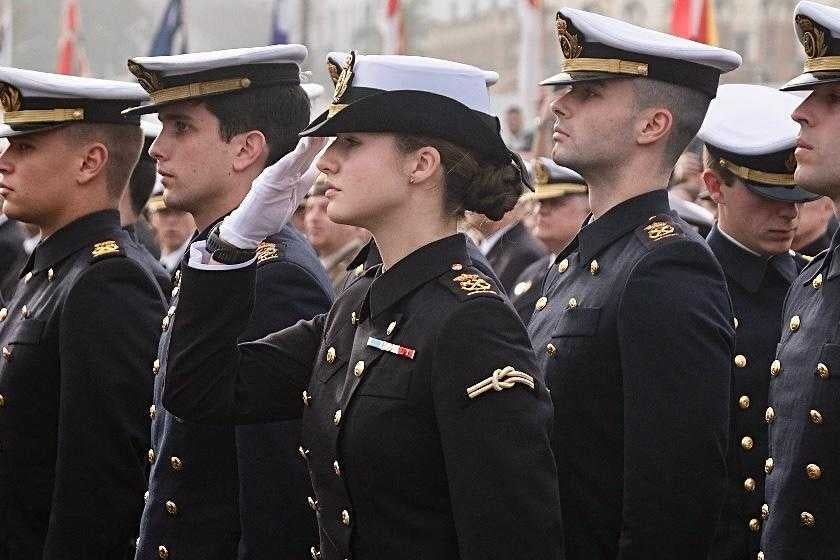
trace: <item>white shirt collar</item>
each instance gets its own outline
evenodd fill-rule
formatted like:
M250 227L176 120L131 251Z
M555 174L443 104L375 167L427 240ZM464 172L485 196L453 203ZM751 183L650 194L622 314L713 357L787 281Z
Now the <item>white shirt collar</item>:
M178 266L190 243L191 239L189 237L182 246L168 254L161 254L160 261L169 273L173 272Z
M483 240L481 242L478 246L480 251L486 256L503 235L512 229L518 222L513 223L503 227L499 230Z
M724 231L719 222L718 224L718 228L720 232L725 238L738 247L752 255L762 258L764 258L764 256L757 252L747 247L741 243Z

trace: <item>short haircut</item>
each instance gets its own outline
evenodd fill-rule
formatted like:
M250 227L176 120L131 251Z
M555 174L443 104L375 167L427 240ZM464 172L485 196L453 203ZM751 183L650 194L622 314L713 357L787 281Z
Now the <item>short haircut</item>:
M640 110L655 107L662 107L668 109L673 117L673 123L670 135L667 137L663 157L664 168L672 168L680 156L696 135L702 124L711 99L708 95L695 89L658 80L643 78L632 80L636 96L636 109Z
M111 198L117 200L121 197L129 181L130 176L138 161L143 144L143 133L140 126L129 124L90 123L74 123L62 129L67 141L73 144L83 144L93 142L100 142L107 148L108 156L104 171L108 193Z
M156 178L156 164L149 158L145 157L141 157L131 175L128 187L128 193L132 210L135 214L139 215L143 210L153 190Z
M308 96L299 85L278 85L269 87L253 89L231 94L208 97L204 101L209 111L218 118L221 137L225 142L229 142L233 136L255 130L264 134L268 148L268 154L265 166L272 164L294 149L299 139L298 134L308 125L310 106Z
M728 169L724 168L720 163L720 158L711 151L708 146L706 146L703 153L703 163L705 168L716 173L723 183L727 186L732 187L738 179L738 177Z

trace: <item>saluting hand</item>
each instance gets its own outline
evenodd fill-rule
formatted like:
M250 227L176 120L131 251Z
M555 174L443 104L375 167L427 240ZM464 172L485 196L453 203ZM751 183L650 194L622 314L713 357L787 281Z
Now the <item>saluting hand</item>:
M290 218L305 194L311 187L318 174L317 170L312 164L314 159L326 144L329 139L317 137L307 137L301 139L294 150L264 170L252 183L251 189L239 207L224 219L219 232L222 240L241 249L253 249L269 235L281 229Z

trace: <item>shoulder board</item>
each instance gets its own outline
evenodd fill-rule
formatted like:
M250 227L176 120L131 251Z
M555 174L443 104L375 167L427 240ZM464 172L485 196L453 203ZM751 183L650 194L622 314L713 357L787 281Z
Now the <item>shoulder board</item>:
M95 244L91 247L91 256L90 261L91 263L108 258L115 257L126 257L125 249L119 245L116 240L106 240Z
M646 247L653 248L666 241L684 238L685 234L680 225L675 222L673 216L666 214L660 214L650 218L647 223L640 226L636 229L636 235Z
M270 241L263 241L258 246L256 250L256 257L258 266L261 265L279 260L283 255L285 247L282 243L277 243Z
M453 271L441 276L441 281L460 299L468 299L480 296L493 296L498 298L502 297L497 292L492 283L483 275L478 270L472 269L463 269L465 270Z

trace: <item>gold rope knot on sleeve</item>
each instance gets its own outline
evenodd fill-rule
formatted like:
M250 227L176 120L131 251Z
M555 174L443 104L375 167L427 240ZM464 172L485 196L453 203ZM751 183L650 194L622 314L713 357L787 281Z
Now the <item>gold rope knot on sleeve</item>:
M472 386L467 388L467 394L469 398L473 399L491 390L500 391L514 387L518 383L526 385L533 390L535 386L534 381L532 376L516 370L511 366L507 366L501 369L496 369L490 377Z

